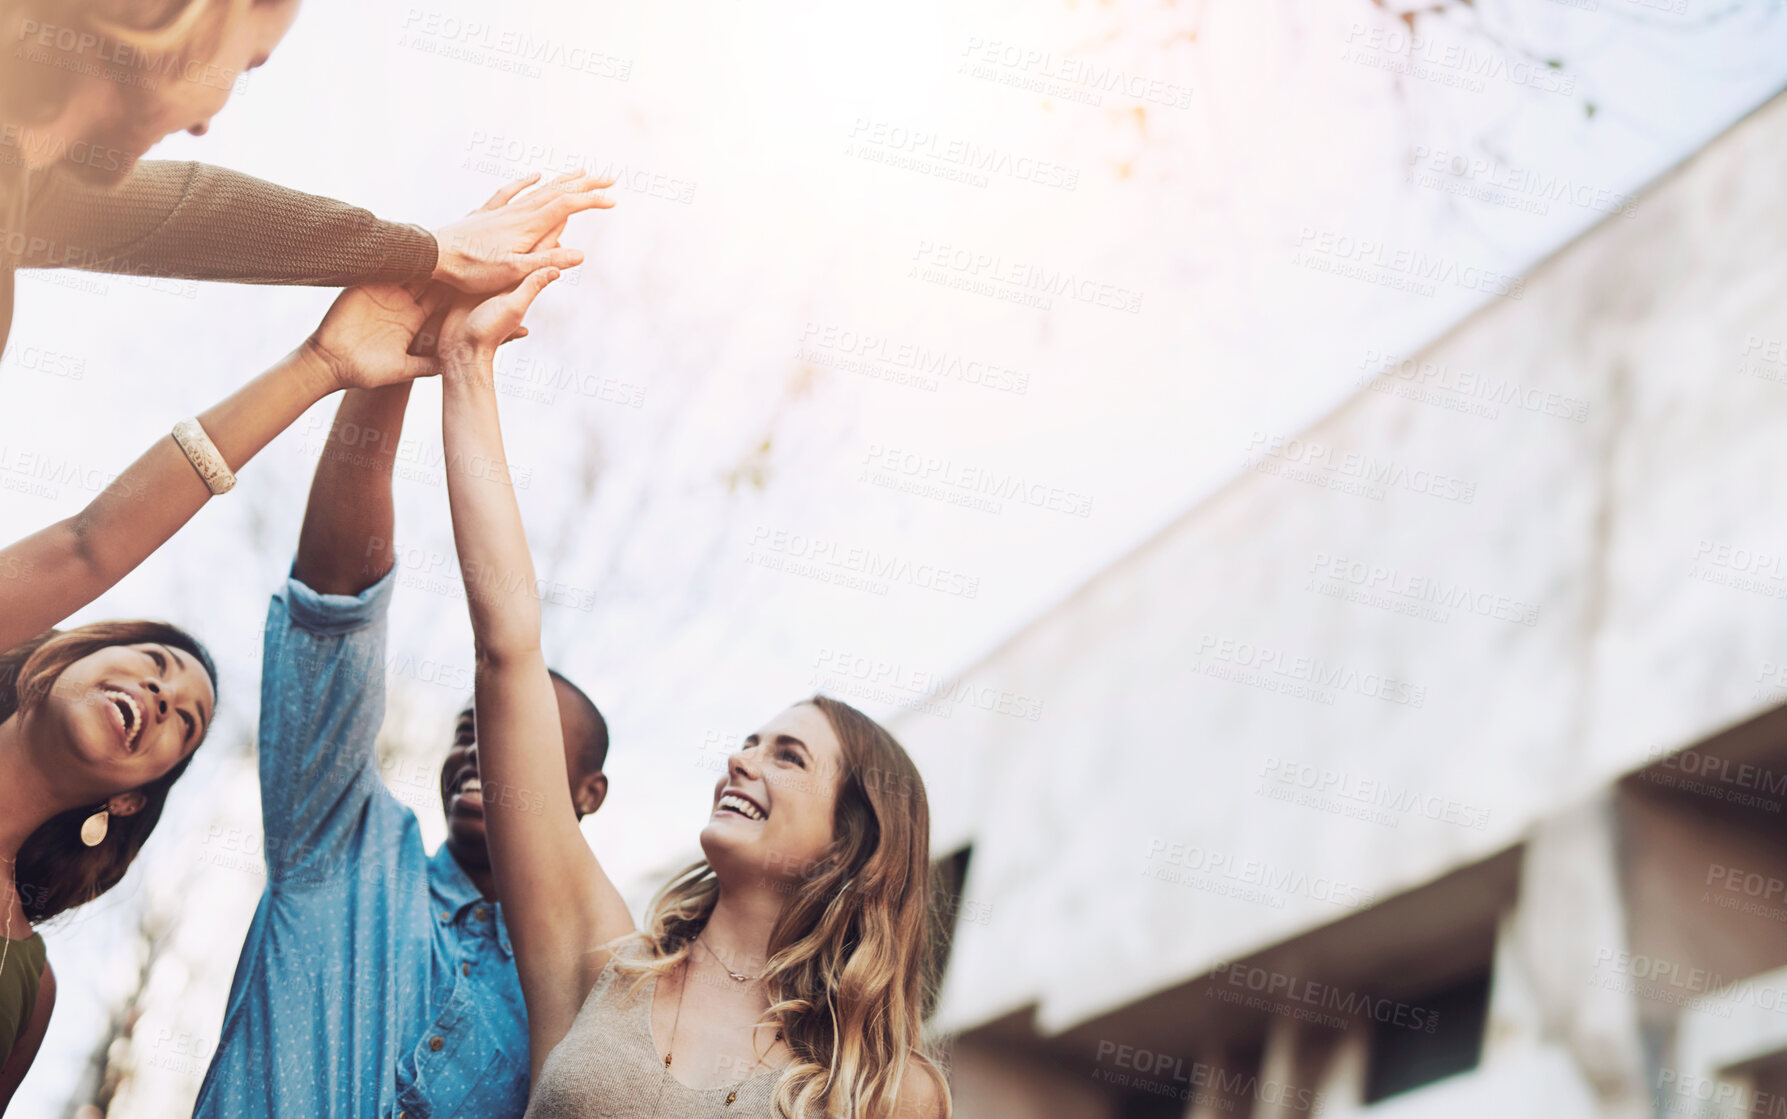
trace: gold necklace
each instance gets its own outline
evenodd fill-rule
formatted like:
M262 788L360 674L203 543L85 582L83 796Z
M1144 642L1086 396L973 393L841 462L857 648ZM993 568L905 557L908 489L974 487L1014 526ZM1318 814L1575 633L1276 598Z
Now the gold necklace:
M680 980L677 1004L660 1080L660 1089L651 1115L656 1119L673 1061L676 1035L680 1022L680 1014L689 976L689 959L685 956ZM758 1058L745 1077L729 1091L723 1106L729 1107L736 1099L739 1091L756 1073L757 1069L765 1064L768 1054L783 1038L783 1033L779 1028L770 1047ZM741 978L727 968L728 975L736 980ZM754 1035L756 1026L751 1028Z
M695 943L701 946L711 956L716 960L733 980L739 982L746 982L758 980L761 976L749 976L732 971L727 963L712 949L696 936Z

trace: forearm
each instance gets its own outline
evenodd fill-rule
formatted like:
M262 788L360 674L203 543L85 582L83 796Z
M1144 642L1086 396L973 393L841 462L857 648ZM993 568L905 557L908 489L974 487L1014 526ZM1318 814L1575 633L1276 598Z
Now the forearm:
M44 631L110 588L176 533L211 498L208 489L175 441L163 435L79 513L0 551L0 570L24 575L0 581L0 649ZM197 418L232 471L239 470L294 419L334 387L329 372L306 345Z
M145 161L116 189L90 186L67 174L42 175L34 182L23 267L55 267L249 283L345 286L367 282L406 282L429 277L437 266L438 248L431 233L417 227L381 221L368 211L327 198L295 191L239 173L202 164Z
M411 382L374 389L352 389L345 392L313 479L293 572L298 579L321 593L354 595L374 583L393 566L394 515L392 477Z
M450 510L458 556L479 657L493 662L539 649L541 613L534 570L513 485L507 471L492 374L487 359L475 370L443 376L443 433ZM478 470L466 469L470 463L486 464Z

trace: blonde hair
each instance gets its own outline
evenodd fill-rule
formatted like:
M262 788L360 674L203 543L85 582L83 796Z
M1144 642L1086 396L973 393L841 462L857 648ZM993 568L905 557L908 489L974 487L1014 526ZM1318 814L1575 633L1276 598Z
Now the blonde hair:
M91 44L90 36L126 45L138 54L179 56L209 50L230 17L268 0L0 0L0 34L18 43L34 25L40 31L53 28L55 49L80 51ZM75 87L76 69L57 66L25 66L9 65L0 79L0 105L23 122L39 122L56 117Z
M841 744L843 764L834 812L832 845L800 879L773 930L763 974L772 1001L761 1022L779 1027L794 1056L777 1084L775 1107L786 1119L889 1119L894 1116L910 1058L936 1081L945 1117L950 1115L948 1087L922 1036L922 1018L934 989L928 803L921 778L906 752L885 729L849 705L822 695L805 700L824 714ZM688 958L717 901L721 883L704 859L682 870L654 897L643 930L617 941L612 959L617 972L635 975L635 990L649 976L670 973Z

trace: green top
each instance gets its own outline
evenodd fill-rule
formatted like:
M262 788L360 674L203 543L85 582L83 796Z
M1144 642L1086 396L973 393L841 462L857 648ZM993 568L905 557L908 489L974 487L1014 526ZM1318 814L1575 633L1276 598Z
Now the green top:
M0 1065L8 1058L19 1035L30 1021L35 1008L41 978L46 966L46 952L41 934L34 933L27 940L0 940L0 950L4 951L4 961L0 963Z

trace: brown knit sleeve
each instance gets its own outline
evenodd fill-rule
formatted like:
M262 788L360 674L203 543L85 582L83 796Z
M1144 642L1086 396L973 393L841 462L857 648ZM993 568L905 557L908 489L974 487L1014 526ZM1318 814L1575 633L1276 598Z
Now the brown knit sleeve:
M343 286L364 282L402 282L430 277L436 265L437 247L433 235L422 227L381 221L369 212L328 198L295 191L243 174L199 163L142 162L124 183L114 188L96 187L54 170L33 177L25 223L28 242L20 267L55 267L246 283Z

